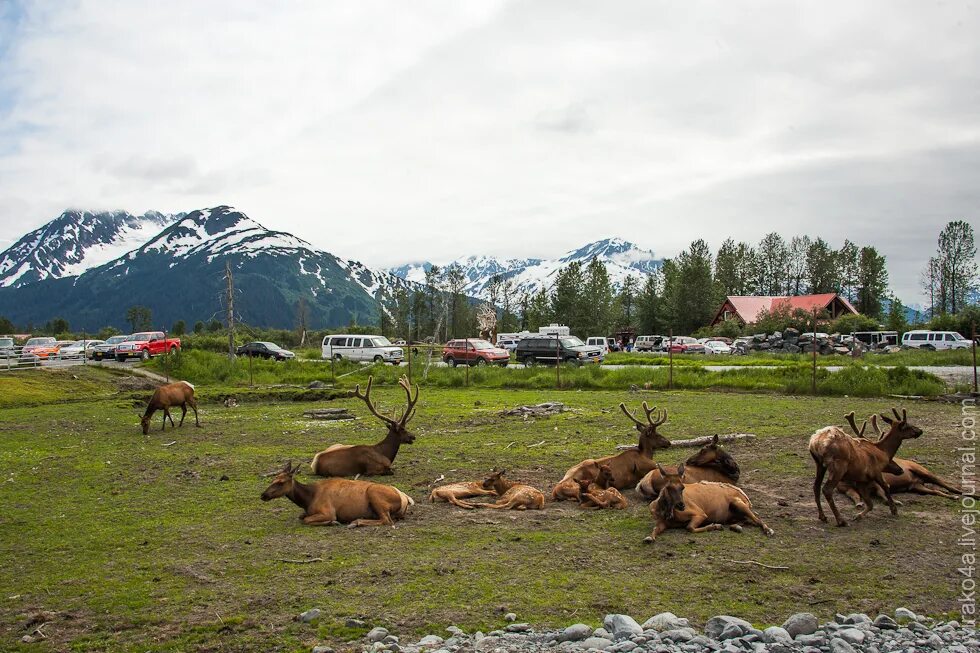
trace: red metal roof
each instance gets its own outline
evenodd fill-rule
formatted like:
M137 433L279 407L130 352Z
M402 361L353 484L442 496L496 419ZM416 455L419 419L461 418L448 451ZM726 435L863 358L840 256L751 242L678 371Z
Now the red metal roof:
M748 323L756 322L763 311L771 312L778 309L787 309L791 311L799 309L807 311L826 309L837 297L852 313L858 313L847 299L834 293L825 293L813 295L785 296L728 296L725 304L730 304L743 322ZM725 307L719 311L719 317ZM717 316L715 322L719 321Z

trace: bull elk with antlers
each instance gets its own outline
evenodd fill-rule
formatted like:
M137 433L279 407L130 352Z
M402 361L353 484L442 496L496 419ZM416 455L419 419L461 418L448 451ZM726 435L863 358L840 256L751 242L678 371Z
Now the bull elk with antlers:
M412 444L416 436L407 430L407 424L414 415L420 389L415 385L414 394L407 377L402 376L398 384L405 390L407 397L407 405L400 417L396 419L384 415L379 412L370 397L373 377L369 377L366 390L361 394L359 383L350 395L364 401L370 412L387 426L388 432L384 439L373 445L348 445L338 444L316 454L310 464L313 472L320 476L389 475L393 473L391 467L401 444Z
M394 525L394 521L404 518L408 509L414 502L408 495L391 486L366 481L331 478L308 484L301 483L294 478L301 466L292 466L291 460L277 473L271 484L261 495L261 500L266 501L285 496L304 511L299 520L308 525L334 525L345 523L351 527L385 525Z
M718 435L715 435L712 441L702 447L698 452L687 459L684 464L684 482L688 484L703 481L707 481L737 484L740 477L740 468L732 456L721 446ZM653 469L640 480L636 487L637 492L650 500L656 499L667 480L658 469ZM671 472L676 472L676 467L667 466L663 467Z
M945 498L956 499L958 495L962 495L962 489L943 479L915 461L902 458L895 457L891 460L902 469L901 475L887 470L882 474L891 494L902 492L941 496ZM861 509L865 503L856 489L846 481L842 481L837 489L847 496ZM862 438L868 425L868 419L863 423L860 429L856 426L854 411L844 416L857 437ZM871 428L879 440L884 435L878 424L878 415L870 415ZM887 500L879 487L875 486L876 495L883 501ZM942 490L929 486L936 485Z
M612 486L619 490L635 486L656 464L652 459L653 451L670 447L670 441L657 432L657 428L666 422L668 414L666 409L658 411L657 407L650 408L644 401L642 405L646 418L645 424L627 409L624 403L619 404L620 409L634 424L639 433L638 446L615 455L582 461L567 471L563 478L553 489L552 498L557 501L566 499L577 500L580 495L579 481L596 479L601 465L608 465L612 473Z
M876 443L850 436L837 426L824 427L812 435L809 442L809 451L816 464L816 474L813 491L820 521L828 521L820 501L821 489L835 517L838 526L846 526L847 522L842 517L834 500L834 493L841 482L845 481L857 491L866 505L855 518L860 520L873 509L872 491L876 486L883 495L892 514L897 516L897 509L883 475L886 471L897 474L902 474L902 468L892 460L903 440L921 437L921 429L909 423L904 408L901 414L893 408L894 419L882 413L881 418L890 428Z

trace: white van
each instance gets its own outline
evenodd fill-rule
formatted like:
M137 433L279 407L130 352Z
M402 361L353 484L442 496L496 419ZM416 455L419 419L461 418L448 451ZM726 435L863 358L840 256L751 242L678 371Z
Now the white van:
M939 350L954 349L965 349L971 347L971 341L965 338L957 332L943 331L914 330L903 333L901 345L905 347Z
M590 347L596 347L600 349L602 356L607 356L609 353L609 346L607 338L603 337L588 337L585 344Z
M358 334L327 335L322 341L322 359L348 360L358 362L364 361L379 363L390 363L397 366L402 362L404 355L402 348L393 346L387 338L383 336Z

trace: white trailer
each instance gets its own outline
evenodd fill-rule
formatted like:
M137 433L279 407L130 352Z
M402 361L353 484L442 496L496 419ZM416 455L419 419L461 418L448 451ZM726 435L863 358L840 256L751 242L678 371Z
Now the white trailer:
M570 330L568 326L553 323L551 325L540 327L538 331L540 335L548 335L561 337L570 335Z

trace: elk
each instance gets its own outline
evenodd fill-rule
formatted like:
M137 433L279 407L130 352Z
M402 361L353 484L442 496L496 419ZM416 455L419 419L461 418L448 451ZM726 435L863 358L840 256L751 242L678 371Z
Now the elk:
M506 470L495 470L481 483L484 490L493 489L500 498L494 503L473 503L461 501L455 505L466 508L511 509L517 510L542 509L544 504L544 495L537 489L528 485L504 479Z
M143 434L146 435L149 431L151 417L158 410L163 410L163 422L161 430L165 430L166 422L169 417L172 428L175 427L169 408L179 406L183 409L179 426L182 426L187 410L188 405L193 409L195 416L195 426L200 427L196 401L194 397L194 386L187 381L180 381L158 387L153 393L149 401L145 412L140 419Z
M897 474L886 470L883 475L891 493L906 492L928 495L935 495L953 499L962 494L962 489L936 475L922 465L912 460L895 457L891 461L901 468L902 474ZM838 490L850 498L860 510L865 504L856 489L845 480L838 485ZM867 419L858 430L853 411L844 416L857 437L864 438L864 433L868 425ZM880 440L883 434L878 424L878 415L870 415L871 428ZM875 486L876 495L883 500L887 500L879 488ZM931 487L927 484L939 486L942 490Z
M918 438L923 434L921 429L909 423L904 408L901 414L893 407L894 418L882 413L880 418L889 426L889 430L876 442L850 436L837 426L830 426L819 430L812 435L809 442L809 451L816 465L816 476L812 487L820 521L827 522L820 498L821 489L835 517L837 525L841 527L848 525L840 513L834 500L834 493L841 482L845 481L859 493L865 504L855 518L860 520L873 509L872 490L876 485L884 496L892 515L897 515L897 509L883 476L886 471L897 474L902 474L902 468L892 460L903 440Z
M468 504L459 500L479 496L498 495L494 489L485 489L481 482L460 482L440 486L433 489L428 497L430 502L444 501L463 508L471 508L473 504Z
M261 495L261 500L266 501L285 496L304 511L299 520L308 525L337 525L345 522L350 527L385 525L394 526L394 521L404 518L409 507L415 504L413 499L393 486L358 480L331 478L308 484L301 483L294 478L300 467L299 463L294 467L290 460L275 476L271 484Z
M740 531L739 523L746 520L759 527L765 535L772 536L774 532L753 510L750 499L739 487L726 483L704 481L688 484L684 482L685 465L681 464L672 472L658 465L659 470L665 482L656 500L650 503L650 510L655 522L654 530L644 541L652 544L660 534L669 528L685 528L692 533L722 530L726 524L733 530Z
M389 418L379 413L370 397L373 377L369 377L366 389L362 394L359 383L349 395L364 401L370 412L387 426L388 432L384 439L373 445L350 445L336 444L316 454L309 465L314 473L321 476L389 475L393 473L391 467L401 444L412 444L416 436L407 430L406 425L414 415L420 389L416 385L413 397L412 389L407 377L402 376L398 384L405 390L407 397L407 407L398 419Z
M667 419L667 410L658 411L657 407L649 408L646 402L642 404L646 417L646 424L639 420L626 407L624 403L619 404L620 409L634 424L639 434L638 447L617 454L596 459L587 459L570 468L552 491L552 500L579 499L579 480L592 480L598 476L600 465L609 465L613 475L612 487L620 490L633 486L656 465L652 459L654 450L670 447L671 442L657 432L657 427L665 423Z
M600 470L595 480L582 479L578 482L581 488L579 500L580 508L602 508L625 509L629 506L624 496L614 487L610 485L612 481L612 471L608 465L600 465Z
M734 459L719 443L719 438L716 434L712 441L701 448L698 452L687 459L684 464L685 469L684 482L689 484L701 481L708 481L737 484L740 476L740 470ZM636 486L636 491L649 500L656 499L666 480L658 469L652 469ZM666 466L665 469L672 470L671 466Z

